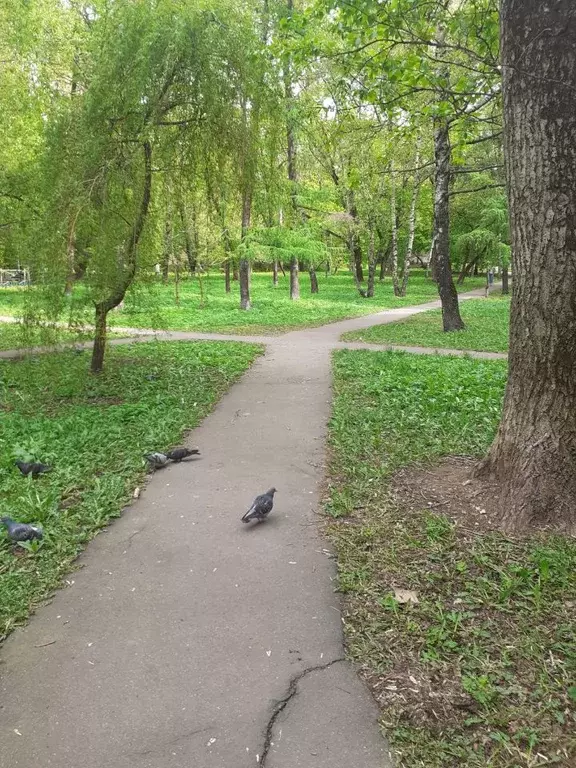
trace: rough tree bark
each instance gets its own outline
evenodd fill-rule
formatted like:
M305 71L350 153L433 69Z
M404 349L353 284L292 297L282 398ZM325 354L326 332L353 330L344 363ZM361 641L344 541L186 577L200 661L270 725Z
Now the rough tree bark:
M437 117L434 122L435 191L434 198L433 255L431 260L432 264L433 278L437 281L442 308L443 328L445 332L460 330L465 327L460 315L458 297L452 274L449 249L449 196L451 149L449 134L449 121L443 117Z
M560 0L547 4L534 0L502 0L501 29L505 141L514 282L512 297L508 382L499 431L486 459L478 469L479 475L498 481L502 528L513 532L529 526L545 524L574 532L576 528L576 146L576 4L571 0Z
M432 278L437 282L442 308L443 328L445 332L460 330L465 327L460 314L457 291L453 279L450 258L449 231L450 222L449 209L449 192L451 176L451 160L450 125L448 118L440 114L434 118L434 160L435 164L434 197L433 247L431 259ZM449 99L444 90L449 88L450 72L445 64L441 62L437 72L439 79L444 85L438 96L439 103ZM442 48L445 38L445 29L439 28L437 32L436 56L442 59Z
M138 246L144 227L149 207L152 183L152 151L150 142L146 141L143 143L144 163L144 175L142 195L139 208L130 237L125 246L125 264L123 273L119 282L109 297L102 301L95 303L95 329L93 350L91 362L91 373L100 373L103 368L106 344L107 314L122 302L126 293L134 278L136 271Z

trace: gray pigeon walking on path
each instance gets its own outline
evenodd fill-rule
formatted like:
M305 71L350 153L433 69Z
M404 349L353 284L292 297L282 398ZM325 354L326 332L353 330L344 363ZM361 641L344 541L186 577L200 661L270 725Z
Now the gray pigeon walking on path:
M270 488L267 492L256 497L252 505L242 518L242 522L247 523L253 520L257 520L258 522L262 522L272 510L276 488Z
M200 451L197 449L190 449L183 447L178 447L166 453L167 457L174 462L178 463L182 461L183 459L193 455L199 455Z
M0 521L7 529L9 539L15 542L30 541L37 539L42 539L43 535L42 527L17 522L8 517L1 517Z
M145 457L153 469L159 469L164 467L168 464L169 460L168 456L162 453L158 452L154 452L146 455Z
M15 462L16 465L24 476L32 475L35 479L38 475L52 471L52 467L49 466L40 462L24 462L19 460Z

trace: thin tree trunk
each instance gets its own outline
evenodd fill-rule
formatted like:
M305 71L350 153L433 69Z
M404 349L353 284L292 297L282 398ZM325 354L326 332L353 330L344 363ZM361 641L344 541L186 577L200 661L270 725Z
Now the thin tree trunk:
M354 233L350 233L349 244L350 262L349 267L353 277L356 288L361 296L365 298L366 296L366 291L362 287L362 285L359 279L354 256L357 247L355 243L356 241L356 236Z
M65 295L67 296L71 295L76 276L75 264L76 258L76 247L75 228L77 215L71 219L68 236L66 253L67 255L67 277L65 287Z
M138 213L129 238L125 246L125 264L123 273L115 290L108 298L95 304L95 334L91 365L91 373L100 373L103 368L106 340L106 320L108 312L121 303L136 274L138 245L145 225L149 207L152 184L152 151L150 142L146 140L143 144L144 162L144 176L142 196Z
M434 148L436 171L434 205L434 236L433 271L438 287L442 308L443 328L445 332L460 330L465 327L460 314L458 296L454 283L451 268L449 249L449 194L451 150L449 135L449 124L446 118L441 117L435 119Z
M224 263L225 290L226 293L230 293L231 289L231 271L230 260L228 257Z
M277 288L279 280L278 275L278 260L276 257L273 262L273 286Z
M382 253L380 260L380 266L379 281L384 283L385 279L385 273L386 267L387 255L386 253Z
M95 324L92 356L91 363L91 373L98 373L102 371L104 362L107 336L107 317L108 311L103 303L95 307Z
M390 168L391 192L391 219L392 265L392 277L394 296L400 296L400 286L398 270L398 218L396 192L396 184L395 173L393 164L392 163Z
M368 274L367 295L368 299L374 297L375 287L375 277L377 260L376 256L374 227L370 225L368 252Z
M509 274L508 267L502 267L502 295L509 295Z
M353 248L351 252L353 260L353 268L357 281L361 283L364 279L363 266L362 249L359 238L356 234L353 239ZM355 225L358 226L359 221L359 217L353 190L349 190L347 197L347 204L348 212L354 221Z
M514 287L512 294L508 381L499 431L479 474L499 483L499 501L502 527L515 532L531 525L548 525L576 533L576 235L574 225L576 218L576 99L571 85L576 81L576 6L572 0L562 0L548 5L532 0L502 0L501 23L505 155L507 171Z
M164 250L161 263L162 282L165 284L168 283L170 262L170 245L172 237L172 229L171 222L168 215L165 220L164 241Z
M297 301L300 297L299 274L299 268L298 261L297 257L293 256L290 262L290 298Z
M185 207L183 202L179 201L178 206L181 223L184 235L185 248L188 265L191 275L194 276L197 264L197 254L194 249L190 235Z
M312 265L309 268L309 272L311 288L311 294L318 294L319 290L318 281L315 269Z
M248 258L243 254L239 261L240 300L240 308L243 310L249 310L251 306L250 287L250 264ZM244 242L249 231L251 218L251 207L252 203L250 191L246 189L243 196L242 219L242 241Z
M457 283L460 284L464 283L465 278L468 277L471 271L476 268L479 257L475 257L471 262L465 262L462 267L457 280Z
M298 179L297 168L297 155L295 133L294 104L295 100L293 88L290 57L284 66L284 81L286 112L287 170L290 189L291 206L294 220L297 216L298 209L297 200L297 183ZM290 265L290 299L295 300L300 299L299 272L298 256L292 255ZM293 0L286 0L286 6L288 18L292 16L294 8Z
M402 297L406 296L408 282L415 236L416 220L416 213L420 184L420 180L418 175L418 171L415 171L410 208L409 219L409 223L408 240L403 272L400 294ZM418 136L415 156L414 167L418 169L420 161L420 149L421 137Z

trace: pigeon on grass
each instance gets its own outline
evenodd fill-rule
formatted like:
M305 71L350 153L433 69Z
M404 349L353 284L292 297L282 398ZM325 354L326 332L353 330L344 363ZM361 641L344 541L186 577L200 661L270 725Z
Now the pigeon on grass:
M18 460L14 462L24 476L32 475L33 479L42 474L52 471L52 467L49 466L40 462L25 462Z
M41 527L23 523L19 523L8 517L0 517L0 523L6 527L9 539L14 542L30 541L43 538L43 532Z
M190 456L195 455L199 455L200 451L197 449L189 449L184 447L180 447L174 449L166 453L167 458L177 463Z
M267 492L256 497L252 505L242 518L242 522L247 523L253 520L260 522L264 521L272 510L274 501L275 488L271 488Z
M152 453L144 455L151 467L156 470L164 467L168 464L169 460L168 456L162 453L158 452L154 452Z

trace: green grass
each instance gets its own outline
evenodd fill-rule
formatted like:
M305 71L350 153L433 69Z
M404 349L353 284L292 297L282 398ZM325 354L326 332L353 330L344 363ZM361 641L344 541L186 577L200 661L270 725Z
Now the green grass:
M271 274L252 273L252 309L246 313L239 309L239 287L236 281L230 294L225 294L223 276L214 274L203 279L204 302L202 306L199 280L183 280L179 287L179 305L175 300L175 286L156 283L140 287L127 297L124 311L113 311L109 317L112 325L145 328L248 334L278 333L291 329L321 325L345 318L376 312L382 309L422 303L437 299L437 286L425 277L423 271L414 271L409 283L407 297L395 298L389 277L383 284L377 282L374 299L364 299L359 296L348 273L343 272L327 277L319 273L320 294L311 296L308 273L301 273L301 301L290 301L288 277L280 277L279 287L273 288ZM13 290L0 291L0 314L19 314L30 290ZM483 286L483 278L471 278L459 289L467 291ZM90 323L92 319L89 314L86 319Z
M144 477L144 452L165 449L180 441L184 431L197 425L227 388L244 372L261 350L259 346L233 343L152 342L109 348L105 372L96 378L88 373L89 355L70 352L42 355L20 361L0 361L0 514L44 525L45 536L39 548L18 558L4 534L0 534L0 639L16 625L25 621L31 610L57 586L86 542L122 509ZM42 460L54 466L53 472L34 480L22 477L13 464L15 458Z
M335 398L330 428L331 465L326 527L337 551L340 589L345 595L345 629L348 653L359 665L382 705L382 722L400 768L531 768L550 765L576 765L576 543L574 539L542 534L511 540L493 531L471 532L440 512L424 508L408 513L390 487L392 473L417 461L426 465L448 454L481 456L490 444L498 422L507 370L505 362L418 356L389 352L342 351L334 354ZM394 599L392 586L416 591L419 605L401 605Z
M433 310L394 323L376 326L360 331L343 334L343 340L357 340L372 343L497 352L506 352L508 348L509 320L510 303L508 297L499 297L474 299L461 302L461 313L466 326L465 330L445 334L442 330L441 311Z

